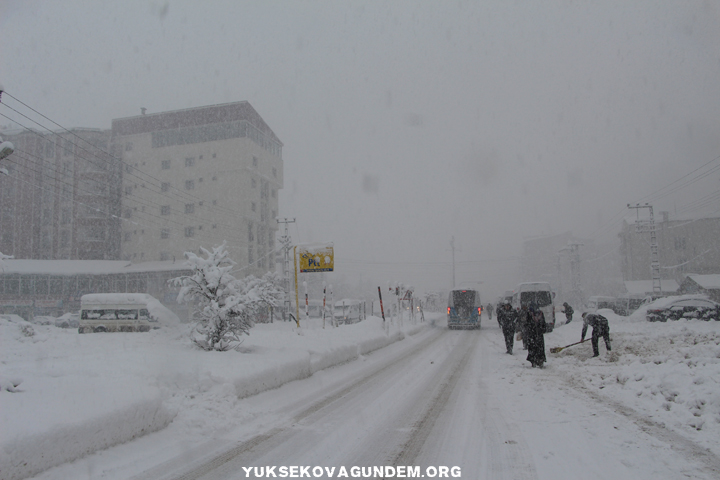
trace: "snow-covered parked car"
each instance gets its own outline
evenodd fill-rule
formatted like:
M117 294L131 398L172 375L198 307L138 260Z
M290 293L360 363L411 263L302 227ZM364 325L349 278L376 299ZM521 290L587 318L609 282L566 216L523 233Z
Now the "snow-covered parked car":
M54 323L56 327L61 328L78 328L79 324L80 316L80 311L75 313L66 313L56 319Z
M55 317L47 316L35 316L31 317L30 323L37 325L44 325L42 326L53 325L55 322Z
M692 319L699 319L707 321L712 320L720 321L720 304L702 295L683 295L660 298L647 305L646 316L647 321L657 321L666 322L667 320Z

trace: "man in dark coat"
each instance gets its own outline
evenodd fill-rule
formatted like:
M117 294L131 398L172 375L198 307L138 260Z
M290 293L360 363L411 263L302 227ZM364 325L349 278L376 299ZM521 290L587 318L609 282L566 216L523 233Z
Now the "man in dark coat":
M573 315L574 311L572 307L566 302L564 302L563 305L564 309L563 312L565 313L566 319L566 324L569 324L572 320Z
M609 327L608 320L602 315L584 312L582 315L583 319L583 324L581 337L581 341L584 341L587 331L588 325L592 326L592 331L591 338L593 350L593 357L599 357L599 338L603 337L608 352L611 351L611 347L609 335Z
M499 306L496 314L501 325L502 331L504 336L506 348L506 353L513 355L514 337L517 320L517 312L513 309L509 303L504 303Z
M528 353L527 360L531 363L532 367L537 367L542 368L546 360L544 339L544 335L546 331L546 321L543 313L534 302L529 305L528 312L526 316L526 323L525 330L523 334L527 336L527 345Z

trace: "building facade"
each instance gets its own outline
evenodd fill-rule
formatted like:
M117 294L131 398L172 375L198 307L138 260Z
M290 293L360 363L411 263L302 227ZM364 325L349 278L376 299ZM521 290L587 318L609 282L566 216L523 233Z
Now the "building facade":
M112 146L122 157L122 209L121 258L133 262L182 260L185 252L200 253L200 246L208 249L226 242L228 252L243 274L260 274L274 269L278 206L278 192L283 186L282 143L250 104L243 101L232 103L116 119L112 121Z
M720 218L683 219L671 220L667 212L662 212L661 222L656 223L656 233L661 279L673 279L680 283L686 274L720 274L720 252L717 239L720 238ZM652 278L651 263L650 232L637 232L634 222L625 221L620 234L621 244L622 272L624 280L646 280Z
M56 132L39 132L31 130L3 132L3 137L14 144L16 151L2 162L10 175L0 175L0 252L17 258L30 259L66 259L103 260L118 259L120 254L120 165L116 158L108 153L110 134L107 130L75 128Z

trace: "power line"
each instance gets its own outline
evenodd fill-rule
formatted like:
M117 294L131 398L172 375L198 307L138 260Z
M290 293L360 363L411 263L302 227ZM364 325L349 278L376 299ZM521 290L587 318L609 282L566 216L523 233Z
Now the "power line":
M114 161L125 167L125 170L130 176L146 182L150 179L157 183L147 182L151 185L161 190L152 192L160 195L167 196L162 190L162 184L165 183L140 169L129 164L92 144L75 133L59 124L13 96L5 92L8 96L32 111L49 121L74 137L96 149ZM51 134L59 137L63 140L68 140L43 125L4 103L1 104L26 118L46 130ZM170 185L170 189L176 194L185 195L191 198L200 201L204 200L174 186ZM74 146L101 161L108 163L110 162L106 159L99 158L96 154L85 149L76 143L69 142ZM43 138L43 136L13 119L1 113L0 115L19 125L28 131L37 135ZM222 211L233 215L236 213L230 209L220 208L215 208L207 206L208 209ZM136 171L148 178L144 178L134 173Z
M76 191L82 192L90 196L97 196L96 192L84 189L74 183L70 183L54 177L48 177L58 182L72 188ZM18 157L42 169L45 166L32 161L29 157L37 158L41 163L43 159L27 152L21 151L19 152L27 155L26 159L18 155ZM162 216L159 217L143 210L138 211L138 213L143 213L161 220L162 221L176 224L184 227L184 224L178 222ZM153 208L158 207L162 208L164 205L148 201L149 203L144 203L138 199L134 199L134 201L144 207L149 207ZM223 226L237 232L242 235L245 233L234 226L218 222L214 224ZM203 217L199 217L194 214L184 214L186 216L198 221L202 221ZM43 177L44 172L36 170L27 169ZM170 210L174 211L178 214L183 214L181 210L171 207ZM16 162L12 162L20 167L25 166ZM62 176L62 173L55 169L55 173ZM102 181L97 183L102 186L106 186ZM155 228L159 228L159 225L154 225Z

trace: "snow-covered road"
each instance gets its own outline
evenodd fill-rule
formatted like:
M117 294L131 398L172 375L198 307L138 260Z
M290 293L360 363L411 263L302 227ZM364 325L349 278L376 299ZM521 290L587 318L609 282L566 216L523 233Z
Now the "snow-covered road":
M588 479L631 478L636 479L719 478L720 458L647 417L584 386L578 379L550 364L543 370L531 369L523 360L525 353L517 345L514 357L505 354L498 328L489 324L481 331L450 331L444 328L432 328L353 362L317 373L311 377L243 400L238 405L247 418L243 426L202 445L150 445L150 437L138 440L146 445L146 460L158 462L132 478L137 479L228 479L252 477L268 465L276 467L273 473L280 476L282 467L303 466L312 478L323 468L323 479L331 468L336 479L344 467L351 478L355 467L390 466L414 466L420 468L406 472L429 476L445 467L460 467L453 471L468 479ZM168 432L151 435L156 443ZM120 457L126 444L115 449Z

